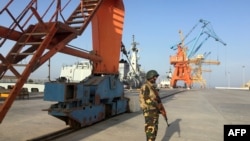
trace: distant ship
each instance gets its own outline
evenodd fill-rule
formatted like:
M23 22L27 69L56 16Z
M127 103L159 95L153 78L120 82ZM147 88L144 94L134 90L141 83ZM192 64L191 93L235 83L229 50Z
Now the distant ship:
M166 73L168 73L166 77L167 78L165 78L161 80L160 81L158 84L158 88L170 88L171 84L170 86L170 82L172 77L172 72L170 67L169 72Z
M134 34L133 36L133 40L131 44L131 49L128 53L125 49L125 47L122 47L122 51L123 53L127 58L127 60L123 59L120 60L119 67L120 79L124 84L126 86L129 88L139 88L145 82L146 78L145 79L146 74L145 71L142 70L141 65L137 62L139 61L139 57L138 55L139 49L137 48L137 44L138 44L134 39Z
M91 75L92 67L91 63L89 63L91 62L87 60L83 60L81 61L74 63L76 64L70 65L63 65L61 69L60 75L60 79L68 82L78 82L82 81L82 80L90 75Z
M145 72L141 69L141 65L138 62L139 59L138 54L139 49L135 46L138 44L134 41L134 37L133 35L133 40L131 50L125 54L127 58L127 60L125 59L121 59L119 63L119 77L120 81L124 83L124 87L127 88L138 88L144 83L145 79ZM92 70L92 66L90 62L91 61L85 60L77 62L75 64L71 65L64 65L62 66L59 79L63 81L72 82L79 82L91 75Z

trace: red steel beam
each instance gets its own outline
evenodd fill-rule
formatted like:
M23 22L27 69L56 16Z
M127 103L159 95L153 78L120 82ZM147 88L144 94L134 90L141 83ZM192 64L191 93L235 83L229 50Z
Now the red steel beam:
M3 38L4 38L16 41L21 37L22 33L18 31L12 30L2 26L0 26L0 37Z

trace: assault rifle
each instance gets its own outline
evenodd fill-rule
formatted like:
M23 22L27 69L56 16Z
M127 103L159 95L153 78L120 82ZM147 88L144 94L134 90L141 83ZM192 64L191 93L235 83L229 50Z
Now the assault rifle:
M161 113L165 120L167 124L168 127L169 125L167 115L164 107L162 103L160 103L158 109L160 113Z

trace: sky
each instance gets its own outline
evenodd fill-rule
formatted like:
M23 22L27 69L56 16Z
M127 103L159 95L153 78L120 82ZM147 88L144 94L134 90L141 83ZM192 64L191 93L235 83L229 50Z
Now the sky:
M207 60L216 60L220 61L220 65L203 65L203 68L212 70L212 72L204 72L203 77L207 82L207 87L224 86L240 87L244 83L250 81L250 74L248 73L250 70L249 57L250 47L250 15L249 0L179 0L159 0L155 1L143 0L124 0L125 12L125 17L123 35L122 40L127 50L130 50L133 34L135 37L135 41L139 43L137 46L139 49L140 63L144 72L153 69L157 70L160 75L160 79L166 78L165 77L170 68L175 69L170 64L169 57L176 54L176 50L170 48L181 40L178 31L182 30L184 36L188 34L191 29L202 19L210 22L216 35L228 45L225 46L211 38L210 38L203 44L197 54L202 54L205 52L212 52L207 58ZM55 79L59 77L61 67L66 64L72 64L82 59L75 57L62 54L57 54L51 58L51 78ZM87 29L83 34L83 39L82 39L73 43L77 46L84 46L84 49L88 50L92 50L90 35L90 29ZM33 73L31 75L32 78L48 78L48 63L46 63ZM195 30L189 34L190 39L196 37L198 32L202 29L201 26L197 26ZM0 18L1 21L0 25L7 25L9 21L5 21ZM4 47L0 48L1 53L5 52Z

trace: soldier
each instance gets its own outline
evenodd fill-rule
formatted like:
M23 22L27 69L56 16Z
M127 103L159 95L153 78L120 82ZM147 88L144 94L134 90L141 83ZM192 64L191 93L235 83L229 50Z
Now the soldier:
M143 115L145 119L145 129L146 137L147 141L155 141L157 135L158 127L159 114L161 113L165 118L167 120L166 112L163 106L157 90L156 89L156 79L157 79L159 75L156 70L151 70L147 72L146 77L147 80L146 80L145 84L143 84L140 90L139 99L141 110L142 108Z

